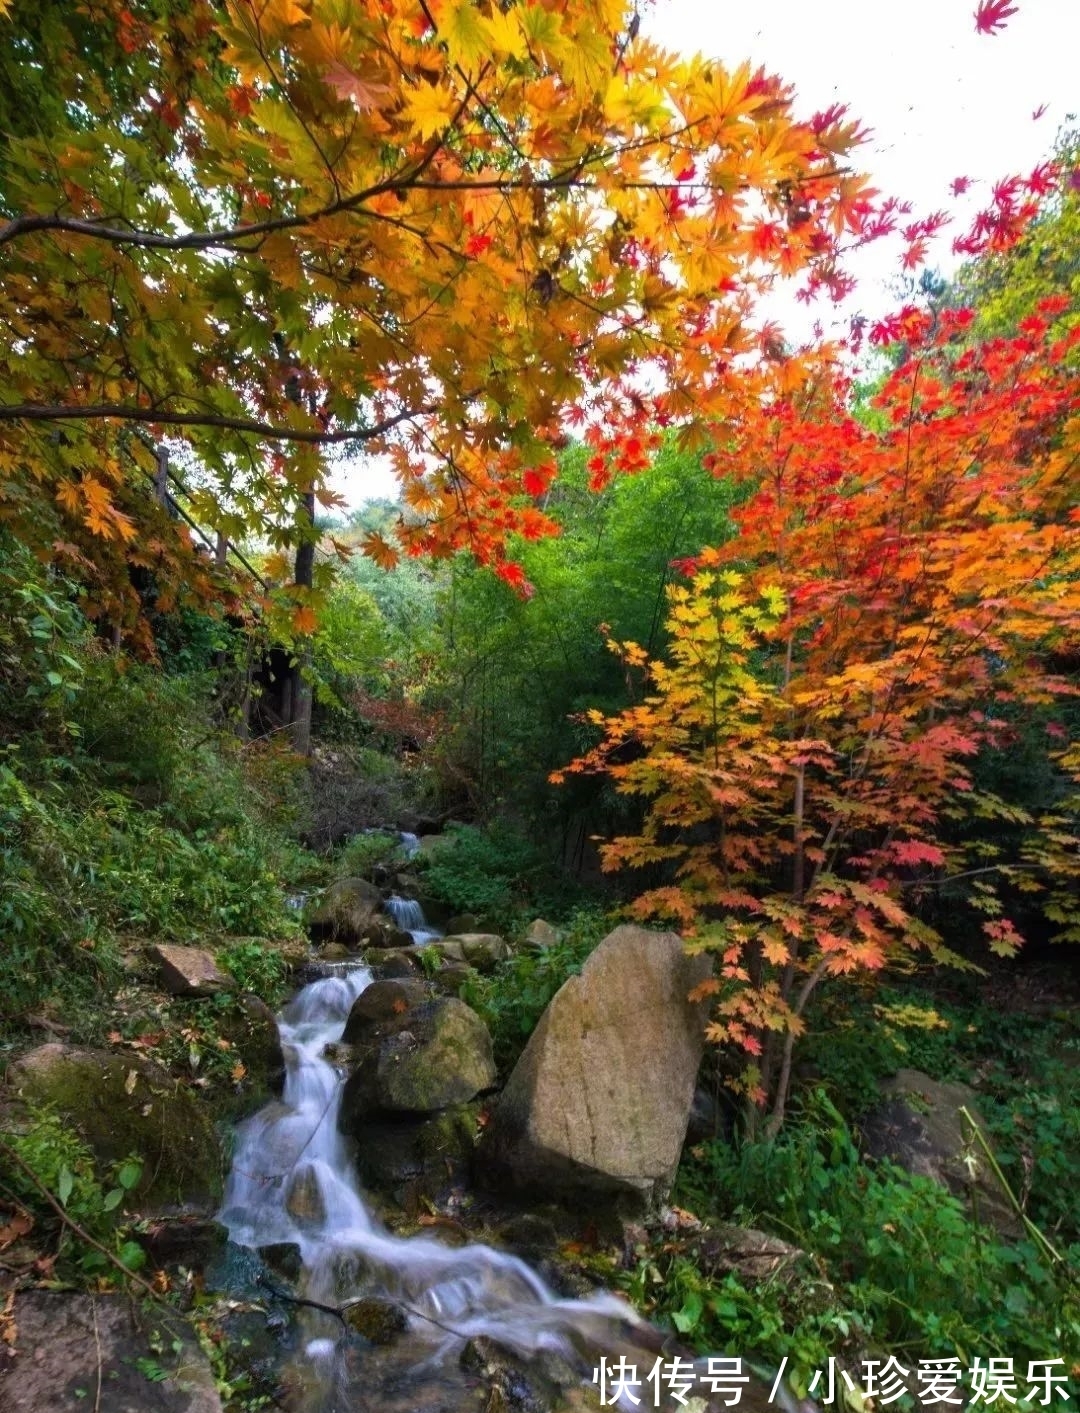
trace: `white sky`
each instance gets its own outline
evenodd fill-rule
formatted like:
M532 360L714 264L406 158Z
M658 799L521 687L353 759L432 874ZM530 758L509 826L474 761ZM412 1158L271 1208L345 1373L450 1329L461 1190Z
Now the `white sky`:
M955 264L949 244L988 199L993 181L1014 173L1025 174L1050 154L1057 131L1070 115L1080 113L1080 0L1012 0L1019 8L999 34L985 37L974 30L975 0L756 0L652 0L643 13L643 28L668 49L690 52L696 49L733 67L748 57L795 86L797 115L844 101L872 137L853 159L882 192L913 200L917 216L942 208L957 215L935 246L931 264L948 274ZM877 316L892 304L887 285L895 272L895 249L866 252L856 267L861 286L844 307L844 318L857 311ZM331 480L353 505L370 496L396 496L397 483L386 470L354 461ZM951 180L962 175L974 179L970 193L958 200L949 191ZM1031 115L1045 103L1047 112L1036 121ZM828 306L819 306L814 316L828 316ZM786 324L792 320L785 307L779 315Z

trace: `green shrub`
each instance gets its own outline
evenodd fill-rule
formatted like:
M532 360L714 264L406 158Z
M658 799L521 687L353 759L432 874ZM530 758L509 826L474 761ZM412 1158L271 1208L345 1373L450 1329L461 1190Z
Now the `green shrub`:
M1071 1251L1072 1266L1049 1267L1030 1240L1013 1244L972 1224L963 1205L934 1181L911 1175L889 1163L863 1163L844 1119L820 1089L806 1098L802 1114L772 1142L708 1143L695 1148L679 1173L677 1197L698 1212L769 1230L812 1254L835 1287L846 1321L863 1329L876 1347L907 1351L913 1357L995 1355L1043 1359L1080 1348L1080 1297L1075 1268L1080 1249ZM754 1350L771 1359L793 1353L789 1337L765 1318L755 1334L729 1308L730 1291L708 1289L702 1296L701 1328L693 1331L703 1347L722 1338L730 1344L733 1329ZM657 1302L672 1318L686 1294L677 1281Z
M436 848L416 860L416 866L423 876L424 891L457 913L472 913L495 921L517 911L530 895L530 883L535 883L548 870L548 863L541 850L521 835L505 828L480 829L472 826L454 825L448 827Z
M360 877L370 879L378 868L388 868L406 860L399 835L379 830L372 830L354 836L342 847L335 860L335 871L339 877Z
M244 939L218 952L217 959L219 965L235 979L241 991L251 991L272 1007L279 1005L288 993L288 969L286 961L280 952L253 939Z
M73 1259L84 1274L114 1279L116 1271L103 1253L81 1241L58 1218L41 1191L45 1188L78 1226L103 1245L109 1248L129 1270L137 1270L146 1262L143 1248L129 1236L122 1209L125 1197L138 1183L143 1169L139 1160L130 1156L101 1175L90 1150L57 1114L46 1108L31 1109L25 1122L5 1137L5 1142L25 1167L0 1151L0 1182L30 1213L40 1229L57 1232L57 1251L62 1260Z

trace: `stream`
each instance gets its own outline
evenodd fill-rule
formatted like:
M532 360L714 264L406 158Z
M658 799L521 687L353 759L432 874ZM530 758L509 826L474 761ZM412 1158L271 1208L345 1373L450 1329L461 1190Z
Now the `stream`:
M605 1292L583 1300L562 1299L522 1260L479 1243L453 1247L425 1234L404 1238L391 1234L366 1206L338 1117L345 1075L324 1058L325 1047L339 1040L353 1003L373 978L366 965L341 964L302 988L282 1011L278 1022L287 1065L283 1099L269 1104L239 1127L234 1159L219 1216L236 1246L256 1249L286 1242L298 1246L302 1268L296 1288L305 1299L336 1307L370 1296L390 1301L406 1313L406 1328L390 1350L366 1347L331 1314L305 1308L301 1312L303 1394L297 1405L307 1413L337 1413L361 1408L443 1409L471 1407L463 1385L461 1401L446 1395L463 1381L459 1360L468 1339L485 1335L527 1359L545 1353L562 1357L587 1383L592 1349L626 1348L628 1334L652 1331L625 1302ZM415 933L431 936L421 915Z

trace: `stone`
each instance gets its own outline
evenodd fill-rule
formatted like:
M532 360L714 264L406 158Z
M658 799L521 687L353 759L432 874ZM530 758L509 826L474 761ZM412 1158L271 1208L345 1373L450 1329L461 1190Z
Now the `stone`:
M356 946L365 939L382 904L382 894L376 886L362 878L347 878L335 882L328 887L310 917L310 931L313 938Z
M282 1277L291 1282L299 1280L303 1267L302 1250L297 1242L276 1242L257 1247L257 1253L271 1272Z
M469 1175L476 1142L478 1104L457 1105L429 1117L402 1117L369 1120L364 1125L362 1141L358 1145L356 1159L360 1177L365 1189L391 1194L398 1206L408 1207L411 1199L420 1197L435 1198L449 1186L466 1181Z
M408 977L417 976L420 970L415 953L404 949L389 949L369 947L365 951L365 961L383 977Z
M625 1196L645 1204L658 1199L670 1187L679 1161L704 1043L705 1007L688 1001L688 994L711 974L707 956L688 957L679 936L625 924L608 935L590 956L579 975L569 978L549 1004L511 1075L483 1139L480 1154L493 1180L570 1197L585 1191Z
M222 1406L211 1367L189 1324L173 1312L158 1307L142 1312L125 1294L78 1294L30 1290L18 1294L13 1311L16 1336L14 1357L0 1360L0 1404L7 1413L84 1413L99 1408L101 1413L221 1413ZM140 1364L164 1376L141 1372Z
M213 955L204 949L186 946L158 944L147 948L148 958L159 967L163 986L172 996L188 998L204 998L235 988L235 980L219 969Z
M276 1018L272 1010L263 1000L252 993L244 993L238 997L236 1014L220 1022L221 1032L232 1044L246 1071L242 1091L242 1102L237 1108L236 1117L259 1108L271 1097L280 1097L284 1087L286 1064Z
M465 933L474 933L480 931L480 919L474 914L467 913L453 916L448 919L446 925L446 935L459 935Z
M474 932L459 934L447 939L455 941L460 945L464 955L464 961L482 972L491 972L499 962L509 959L511 949L504 938L495 934Z
M326 1216L325 1202L316 1171L309 1163L296 1169L291 1176L285 1196L285 1209L301 1227L319 1228L324 1224Z
M526 930L523 939L524 945L533 950L542 950L556 944L559 939L559 934L553 926L544 920L539 918L530 923Z
M378 980L371 983L353 1003L341 1040L348 1045L358 1044L379 1023L394 1020L397 1016L429 999L432 993L430 985L419 978L403 977Z
M731 1224L717 1223L704 1228L687 1241L686 1252L705 1275L716 1279L733 1273L746 1283L757 1283L767 1280L787 1283L811 1269L811 1260L804 1251L768 1233Z
M374 1345L387 1345L393 1343L406 1330L408 1322L404 1313L399 1306L388 1300L372 1296L354 1301L347 1305L342 1315L348 1327Z
M446 995L459 996L464 985L476 977L477 973L475 969L464 962L444 961L431 979L439 992Z
M496 1075L490 1036L482 1019L458 998L437 997L373 1027L361 1048L364 1055L347 1081L342 1097L341 1126L345 1132L361 1133L365 1119L377 1113L428 1113L466 1102L494 1084Z
M966 1108L982 1133L987 1136L986 1125L977 1108L977 1093L963 1083L938 1081L915 1069L903 1068L880 1084L883 1103L860 1123L863 1153L872 1158L891 1160L912 1174L928 1177L956 1194L980 1220L1011 1239L1022 1235L1022 1223L1002 1191L977 1143L971 1142L960 1109Z
M165 1217L149 1222L144 1229L136 1232L136 1238L146 1253L150 1269L173 1270L182 1267L198 1272L205 1271L221 1258L228 1240L227 1230L211 1217L188 1215Z
M7 1071L8 1086L22 1099L51 1106L80 1134L101 1166L108 1168L131 1155L141 1159L144 1173L132 1194L145 1214L172 1208L214 1209L222 1189L222 1167L220 1146L209 1115L195 1094L145 1058L51 1042L21 1056Z

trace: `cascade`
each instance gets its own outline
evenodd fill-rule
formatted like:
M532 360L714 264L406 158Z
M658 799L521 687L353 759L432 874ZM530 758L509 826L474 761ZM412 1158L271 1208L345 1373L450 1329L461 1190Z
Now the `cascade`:
M397 1237L387 1230L366 1206L338 1119L344 1077L323 1054L341 1035L352 1004L373 978L368 967L336 967L301 989L280 1014L279 1027L287 1065L283 1097L242 1123L219 1217L236 1245L252 1248L295 1242L301 1257L300 1293L307 1299L338 1307L351 1300L372 1296L394 1301L407 1315L406 1353L421 1380L437 1368L454 1369L467 1339L486 1335L528 1357L544 1351L559 1353L587 1376L583 1347L624 1348L629 1334L650 1329L625 1302L607 1292L576 1300L561 1298L522 1260L479 1243L453 1248L430 1236ZM317 1376L318 1398L306 1406L328 1413L350 1408L349 1379L356 1379L355 1354L338 1320L317 1313L305 1326L305 1357Z
M415 944L420 945L443 936L442 932L431 925L427 920L420 904L415 900L393 895L386 900L384 906L397 927L411 935Z

